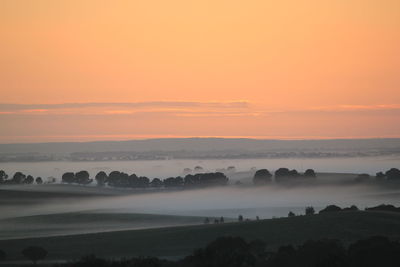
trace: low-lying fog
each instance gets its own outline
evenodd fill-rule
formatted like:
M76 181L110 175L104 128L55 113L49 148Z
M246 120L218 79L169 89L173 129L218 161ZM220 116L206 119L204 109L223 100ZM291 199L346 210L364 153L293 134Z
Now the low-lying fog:
M63 173L69 171L78 172L76 171L86 170L93 176L100 171L104 171L108 173L114 170L122 171L130 174L135 173L141 176L164 178L181 175L184 168L192 168L199 166L203 167L205 171L214 171L221 168L226 168L230 166L234 166L238 172L247 171L254 167L257 169L266 168L271 171L282 167L286 167L292 169L296 169L300 172L304 171L309 168L313 168L318 172L351 173L368 173L373 175L377 172L390 169L397 166L400 161L399 157L380 156L382 157L366 157L358 158L354 157L338 158L295 158L273 159L224 159L218 160L214 159L196 160L159 160L137 161L77 162L9 162L0 163L0 168L10 174L18 171L35 176L40 176L44 178L52 176L59 180Z
M400 201L400 189L383 189L370 185L327 185L294 187L266 186L258 187L248 186L238 187L230 184L230 186L207 189L183 190L168 192L159 192L84 198L75 199L70 197L65 199L57 199L57 201L45 201L38 205L2 206L2 212L1 217L19 216L41 214L86 211L111 212L118 213L137 213L183 215L200 216L220 216L236 218L240 214L250 218L260 217L266 218L286 216L289 210L302 215L306 206L314 206L317 210L329 204L335 204L343 207L355 204L361 208L386 203L398 205ZM53 190L51 185L45 189L49 192ZM65 192L72 190L69 186ZM59 188L55 189L60 192Z
M162 178L181 175L184 168L203 167L204 172L235 166L237 173L229 173L230 185L205 189L157 191L148 190L122 189L95 186L95 182L89 186L57 184L31 185L2 185L0 189L0 204L0 239L53 235L74 234L78 233L171 226L176 225L201 224L205 217L216 218L223 216L226 221L235 220L240 214L249 219L261 218L286 217L289 211L302 215L306 206L313 206L317 211L331 203L342 207L356 205L361 209L385 203L400 206L400 188L383 187L373 183L361 184L352 183L357 176L339 173L366 173L373 174L398 166L399 159L390 157L365 157L363 158L276 159L200 160L182 160L107 162L49 162L27 163L1 163L0 167L10 175L17 171L45 178L51 175L59 179L64 172L73 171L88 170L92 177L101 170L108 172L115 170L142 175L152 178L157 177ZM319 173L317 179L318 183L291 187L272 185L256 187L251 184L251 178L254 173L253 169L267 168L272 172L281 167L293 168L301 172L308 168L313 168ZM191 216L199 217L182 217L148 216L139 214L149 214ZM235 180L240 180L243 185L235 185ZM22 216L47 215L28 218ZM326 172L337 174L320 174ZM93 217L93 213L101 214Z
M382 188L375 185L331 185L325 184L304 186L288 187L273 185L258 187L247 185L238 186L232 185L207 189L193 189L159 192L138 193L133 189L100 188L92 186L49 184L40 186L34 185L26 185L6 186L1 188L12 192L10 197L5 200L4 194L0 199L0 239L5 239L111 231L133 229L155 228L182 225L202 224L205 217L212 219L223 216L226 222L236 220L239 214L253 221L258 215L261 219L277 217L286 217L289 211L299 214L304 214L305 207L313 206L317 212L322 208L330 204L334 204L344 207L356 205L361 209L385 203L399 206L400 189ZM101 192L104 196L94 195L95 190ZM336 180L344 180L339 174ZM28 197L22 195L29 192ZM172 217L164 215L177 215ZM150 216L145 214L156 214Z

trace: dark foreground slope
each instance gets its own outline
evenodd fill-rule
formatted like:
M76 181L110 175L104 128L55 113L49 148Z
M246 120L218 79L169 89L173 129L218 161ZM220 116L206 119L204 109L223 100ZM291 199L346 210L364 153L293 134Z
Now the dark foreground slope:
M208 225L177 227L143 230L124 231L77 235L0 241L0 248L6 251L8 260L17 260L22 259L20 251L25 247L32 245L44 247L49 252L47 260L59 260L79 258L84 255L93 254L103 257L155 256L159 257L178 258L187 255L197 248L203 247L216 238L222 236L240 236L248 240L261 239L265 241L268 247L272 250L283 244L299 244L310 239L332 238L341 240L345 245L357 240L375 235L381 235L400 240L400 214L388 212L339 212L317 215L236 223L229 223L214 225Z

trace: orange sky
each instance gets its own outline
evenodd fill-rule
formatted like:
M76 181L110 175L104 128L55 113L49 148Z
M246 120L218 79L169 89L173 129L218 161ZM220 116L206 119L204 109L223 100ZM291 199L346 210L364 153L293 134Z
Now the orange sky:
M198 1L172 0L167 1L35 0L1 0L0 5L0 143L13 142L120 139L155 137L210 136L271 138L400 137L400 0L325 0L239 1L229 0Z

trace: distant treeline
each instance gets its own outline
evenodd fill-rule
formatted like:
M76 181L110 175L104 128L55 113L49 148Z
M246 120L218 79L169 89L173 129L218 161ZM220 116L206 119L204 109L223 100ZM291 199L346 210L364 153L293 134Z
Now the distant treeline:
M276 170L274 174L275 178L275 182L279 183L280 182L291 181L297 178L316 178L316 174L314 170L312 169L308 169L303 173L305 174L300 174L297 170L293 169L294 170L290 170L287 168L278 168L280 169ZM261 169L257 171L256 171L253 178L253 183L257 185L272 183L272 174L266 169Z
M280 183L300 181L310 181L312 180L307 178L316 178L317 176L313 169L308 169L302 174L295 170L296 169L290 170L287 168L280 168L275 171L274 175L276 183ZM373 177L377 181L400 181L400 170L396 168L392 168L385 172L380 172L376 173L375 177L368 174L360 174L355 178L355 182L360 182L373 181ZM268 184L272 182L272 175L269 170L265 169L261 169L255 172L253 179L253 183L257 185ZM306 179L300 179L304 177Z
M146 188L151 187L155 188L166 187L191 187L214 186L226 185L229 180L224 173L220 172L208 173L189 174L184 177L179 176L177 177L170 177L162 180L158 178L153 178L151 181L148 177L142 176L138 177L135 173L130 175L126 173L117 171L113 171L108 175L103 171L98 172L95 177L98 186L102 186L106 185L114 187L131 188ZM88 171L81 171L76 173L70 172L64 173L62 176L62 182L67 183L89 184L93 182L93 179L90 179Z
M358 207L354 205L353 205L349 207L342 208L338 206L334 205L329 205L319 211L319 214L329 213L332 212L353 211L360 211ZM400 207L395 207L394 205L388 204L383 204L373 207L369 207L365 208L365 211L381 211L396 212L400 212ZM315 213L315 209L311 206L305 208L305 215L314 215ZM288 217L292 217L297 216L291 210L288 214ZM239 217L239 221L241 221L240 219Z
M32 184L36 182L37 184L41 184L44 182L42 178L40 177L38 177L34 178L34 177L30 175L26 175L21 172L15 172L13 176L11 177L9 177L7 173L3 170L0 170L0 184Z
M98 258L93 255L84 257L77 261L52 265L55 267L128 267L378 267L396 267L400 266L400 243L381 236L376 236L361 240L355 242L346 247L338 240L332 239L311 240L299 245L289 245L281 246L277 251L271 251L262 240L255 240L248 242L240 237L227 236L218 238L203 248L196 250L190 255L178 261L173 261L155 258L136 258L116 260L109 260ZM46 254L39 247L33 248L31 247L24 250L26 257L36 261L45 257L34 257L31 251L36 251L42 256ZM25 253L29 249L30 254Z
M229 179L224 172L221 171L204 173L188 174L184 176L170 177L165 179L155 178L151 179L145 176L139 176L118 171L113 171L108 174L103 171L98 172L94 178L90 178L90 174L85 170L77 172L67 172L62 175L61 182L71 184L79 184L86 185L96 181L98 186L103 186L107 185L113 187L140 188L146 188L151 187L155 188L180 187L195 187L225 185L228 184ZM272 175L268 169L261 169L256 171L253 177L253 183L256 185L263 185L272 183L274 178L275 183L279 183L294 182L298 181L305 182L315 181L316 173L313 169L308 169L303 173L299 173L296 169L280 168ZM17 172L10 178L5 171L0 170L0 184L32 184L34 183L41 184L45 181L40 177L35 178L30 175L26 175L21 172ZM355 182L376 181L400 181L400 170L396 168L392 168L385 172L378 172L374 177L367 174L360 174L355 178ZM226 173L234 173L235 168L232 166L226 170ZM49 177L45 183L54 183L56 178ZM200 166L196 166L195 171L203 170ZM184 172L188 172L191 169L185 168ZM239 180L236 184L242 184Z

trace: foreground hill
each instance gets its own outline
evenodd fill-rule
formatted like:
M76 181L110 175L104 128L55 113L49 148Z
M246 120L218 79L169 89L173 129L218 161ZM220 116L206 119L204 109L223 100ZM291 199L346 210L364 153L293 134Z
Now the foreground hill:
M84 255L92 254L107 257L155 256L169 258L178 258L187 255L197 248L203 247L216 238L222 236L240 236L248 240L261 239L265 241L268 247L272 250L283 244L299 244L310 239L332 238L341 240L345 244L364 238L376 235L388 236L393 239L400 239L400 213L382 212L347 212L340 212L317 215L246 222L164 228L155 229L122 231L75 235L0 241L0 249L5 250L8 255L8 260L22 260L21 250L29 245L42 246L49 252L47 259L52 260L61 260L78 258Z

